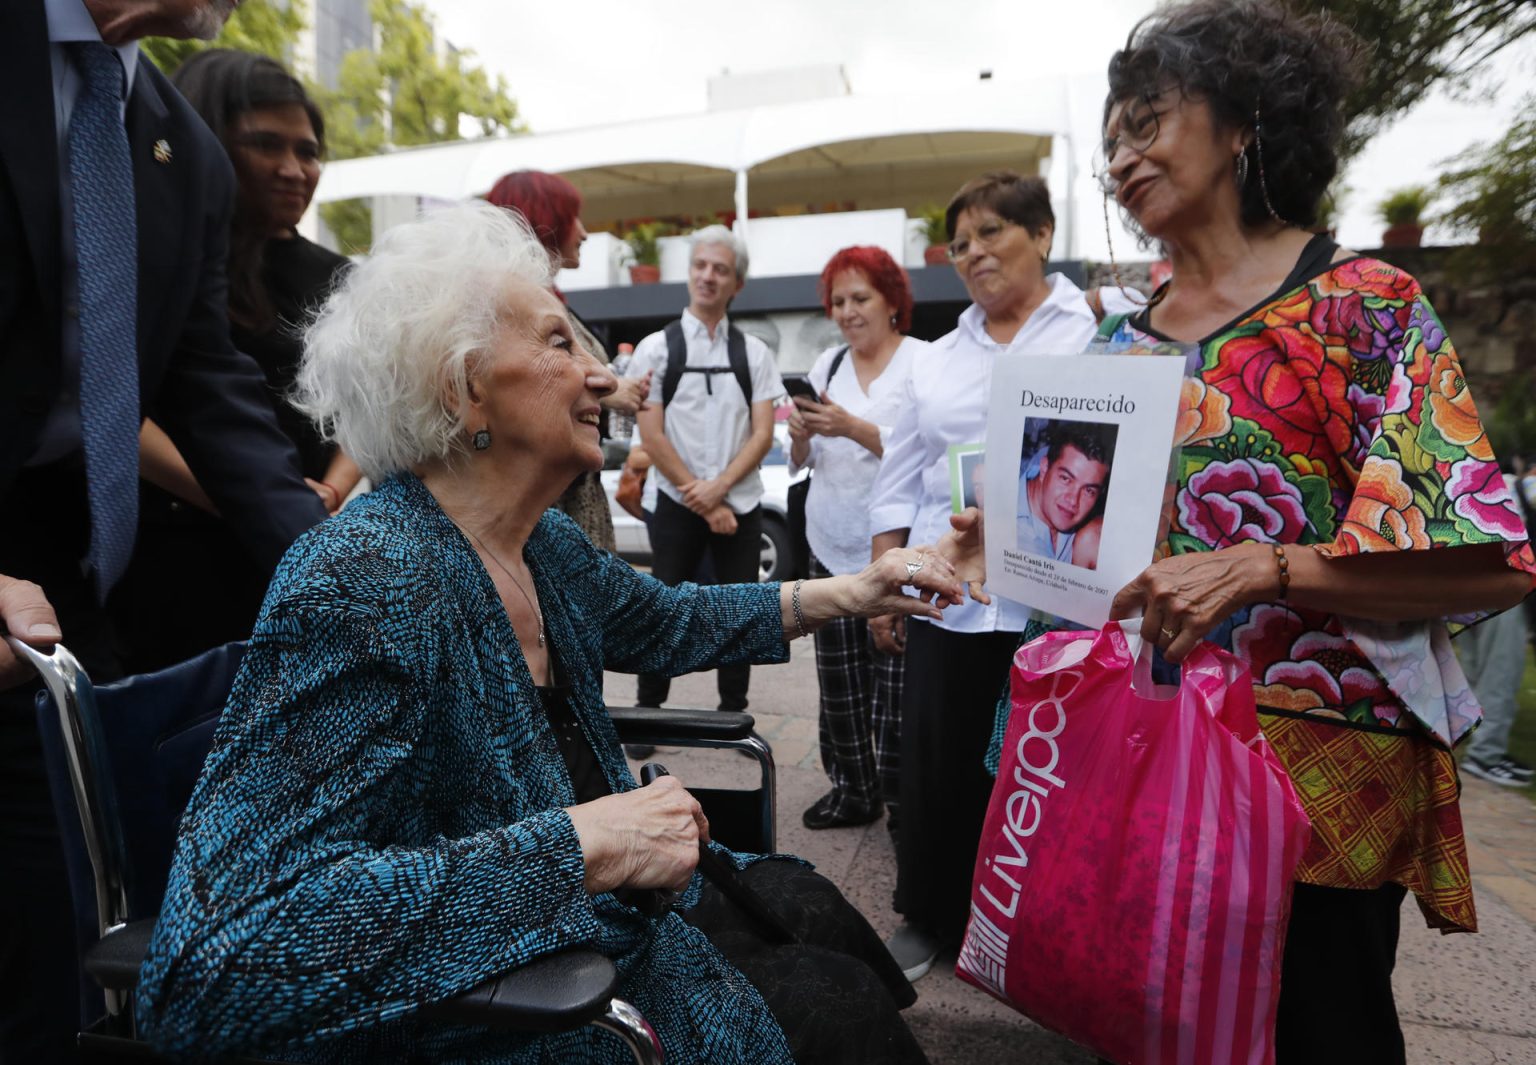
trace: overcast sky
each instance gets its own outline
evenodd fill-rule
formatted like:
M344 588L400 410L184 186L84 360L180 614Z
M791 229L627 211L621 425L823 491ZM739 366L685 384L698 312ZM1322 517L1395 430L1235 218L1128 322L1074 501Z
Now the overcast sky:
M1020 0L766 0L757 4L674 0L563 0L510 4L497 0L425 0L447 41L475 51L484 67L505 77L527 123L538 132L705 110L707 79L725 69L741 72L818 63L842 63L854 92L873 94L968 83L986 68L1000 81L1101 72L1135 21L1152 7L1151 0L1072 0L1066 3L1025 3ZM1484 90L1458 101L1436 92L1369 146L1350 169L1339 237L1346 246L1377 247L1382 226L1375 216L1375 204L1391 189L1433 180L1440 162L1474 141L1492 139L1506 128L1536 67L1536 49L1529 41L1519 54L1502 57L1497 66L1506 83L1496 94Z

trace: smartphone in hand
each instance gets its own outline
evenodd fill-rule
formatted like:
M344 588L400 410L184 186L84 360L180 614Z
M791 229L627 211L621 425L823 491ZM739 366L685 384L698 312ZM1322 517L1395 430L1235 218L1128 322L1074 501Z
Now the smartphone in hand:
M782 378L786 392L791 398L802 397L815 402L820 402L820 395L805 374L785 374Z

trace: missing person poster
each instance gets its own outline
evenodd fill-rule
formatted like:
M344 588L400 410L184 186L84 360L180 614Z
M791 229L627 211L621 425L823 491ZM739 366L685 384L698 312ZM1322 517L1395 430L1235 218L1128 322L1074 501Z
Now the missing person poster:
M995 367L982 472L988 589L1050 615L1094 628L1106 623L1114 594L1152 562L1165 504L1185 360L1164 355L1120 354L998 359Z

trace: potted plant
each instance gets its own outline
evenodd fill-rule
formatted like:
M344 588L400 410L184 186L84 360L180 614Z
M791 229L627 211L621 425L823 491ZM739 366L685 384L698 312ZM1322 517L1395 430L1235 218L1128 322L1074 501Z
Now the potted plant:
M1422 217L1430 203L1433 193L1425 186L1412 186L1392 192L1378 204L1378 215L1387 226L1382 237L1383 247L1415 247L1421 244L1423 233Z
M633 259L629 269L632 284L658 283L660 279L659 250L659 239L672 233L672 227L662 222L652 221L640 223L626 233L623 238L628 246Z
M947 242L948 238L945 221L945 208L936 205L932 205L923 209L920 213L928 245L924 253L924 261L926 265L942 265L948 263Z

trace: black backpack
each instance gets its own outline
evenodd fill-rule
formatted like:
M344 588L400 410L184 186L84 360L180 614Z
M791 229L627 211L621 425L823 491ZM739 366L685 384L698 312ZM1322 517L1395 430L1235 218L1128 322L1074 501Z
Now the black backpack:
M681 320L674 320L665 327L664 333L668 350L668 359L662 382L662 407L669 405L684 372L705 374L707 391L713 395L712 381L715 374L734 373L749 409L753 399L753 390L746 352L745 337L733 324L728 327L727 339L728 367L696 367L686 365L687 351Z

